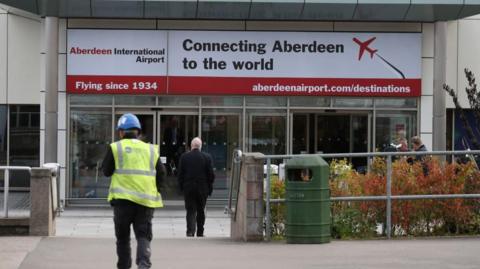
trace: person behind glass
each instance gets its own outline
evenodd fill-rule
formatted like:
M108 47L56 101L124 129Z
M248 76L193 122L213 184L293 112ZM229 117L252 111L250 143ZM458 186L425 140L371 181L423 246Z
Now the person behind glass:
M425 160L427 159L426 155L415 155L417 156L407 158L407 161L412 164L415 162L421 162L422 164L423 173L424 175L428 175L429 174L427 162L426 164ZM415 136L411 138L413 150L416 152L424 152L428 151L426 147L419 136Z
M178 181L180 189L183 193L184 197L186 213L187 228L186 235L190 237L194 236L196 230L196 235L200 237L204 236L205 208L207 197L212 194L213 184L215 177L213 170L212 158L209 154L201 152L202 140L196 136L191 142L191 151L182 154L179 161L179 166Z
M411 138L413 150L417 152L421 152L428 151L426 147L419 136L415 136ZM420 161L424 159L425 155L416 155L415 158L416 161Z
M173 116L170 120L169 125L164 132L165 150L165 154L167 158L167 162L168 166L170 175L176 175L176 170L178 165L178 161L181 154L185 151L183 130L179 126L179 121L177 117Z
M151 254L150 243L152 239L152 220L155 208L163 207L159 187L165 173L164 167L159 160L158 146L146 143L138 139L141 131L141 126L137 117L132 114L124 114L118 121L117 129L119 133L120 140L109 145L102 166L104 175L111 178L108 200L113 207L116 242L116 250L118 258L117 268L131 268L132 264L130 241L130 228L132 224L137 242L136 263L138 267L142 269L151 267L150 258Z

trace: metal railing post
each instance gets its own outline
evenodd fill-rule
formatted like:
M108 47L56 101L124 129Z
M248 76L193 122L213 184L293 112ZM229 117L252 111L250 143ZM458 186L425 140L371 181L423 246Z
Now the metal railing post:
M8 205L9 187L9 171L10 170L6 169L4 171L4 217L7 218L8 218Z
M472 156L471 161L477 165L474 155L480 155L480 150L465 150L461 151L441 151L419 152L376 152L354 153L340 153L318 154L321 158L334 158L357 157L368 157L369 171L372 163L372 159L376 157L387 158L386 185L386 195L374 196L349 196L331 197L330 201L386 201L385 231L388 239L390 239L392 234L392 200L407 200L430 199L453 199L457 198L468 199L480 199L480 193L470 194L439 194L417 195L392 195L392 170L393 172L392 162L393 156L421 156L430 155L434 156L439 155L452 155L452 157L459 155L463 155ZM270 205L273 203L286 203L286 198L275 199L271 199L270 184L270 177L271 173L270 168L272 159L278 159L287 160L297 155L264 155L261 159L266 160L268 168L266 172L267 176L267 181L265 185L267 189L265 201L266 205L265 219L266 231L266 236L267 240L271 240L271 214ZM311 155L309 154L299 154L302 155Z
M392 195L391 191L392 171L392 155L388 155L387 158L387 166L386 187L386 194L387 198L386 207L386 226L387 238L390 239L391 237L391 211L392 213L391 205L391 201Z
M229 197L227 206L225 209L225 213L232 213L231 210L233 195L233 188L236 174L236 168L235 151L233 151L232 156L232 162L231 177L229 192L228 198Z
M267 158L267 168L266 189L266 235L267 241L270 241L271 239L271 231L270 204L270 198L271 194L270 187L270 173L271 159L269 158Z
M4 170L4 217L7 218L8 218L8 207L9 189L9 170L25 170L30 172L31 167L19 166L0 166L0 170Z

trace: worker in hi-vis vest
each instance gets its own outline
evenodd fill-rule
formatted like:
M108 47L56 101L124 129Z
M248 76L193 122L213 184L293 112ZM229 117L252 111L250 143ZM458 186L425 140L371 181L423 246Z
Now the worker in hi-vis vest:
M111 178L108 200L113 207L116 240L116 248L118 259L116 268L131 268L132 264L130 241L130 228L132 224L137 242L137 250L136 263L139 268L151 268L150 258L151 254L150 243L152 239L152 220L155 208L164 207L159 188L166 170L159 159L158 146L146 143L138 139L141 131L141 124L135 115L129 113L121 116L118 122L117 129L119 133L120 140L110 144L102 164L102 168L104 175Z

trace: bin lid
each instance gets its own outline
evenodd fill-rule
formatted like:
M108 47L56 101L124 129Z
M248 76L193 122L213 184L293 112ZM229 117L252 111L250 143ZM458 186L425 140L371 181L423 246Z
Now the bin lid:
M295 156L290 159L286 161L285 169L294 168L310 167L327 166L328 168L328 164L323 158L318 155L313 154L311 155L307 155Z

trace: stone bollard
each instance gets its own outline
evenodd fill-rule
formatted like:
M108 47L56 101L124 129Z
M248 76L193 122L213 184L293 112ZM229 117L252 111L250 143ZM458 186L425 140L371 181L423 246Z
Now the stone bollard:
M52 172L50 169L42 168L32 168L31 173L30 193L31 197L30 229L30 235L41 236L55 236L55 216L53 208L52 189Z
M242 163L240 175L240 185L237 199L236 214L236 219L231 221L231 238L236 240L253 241L263 241L263 234L264 206L263 194L264 168L264 159L256 159L256 158L265 156L260 153L245 153L242 157Z

